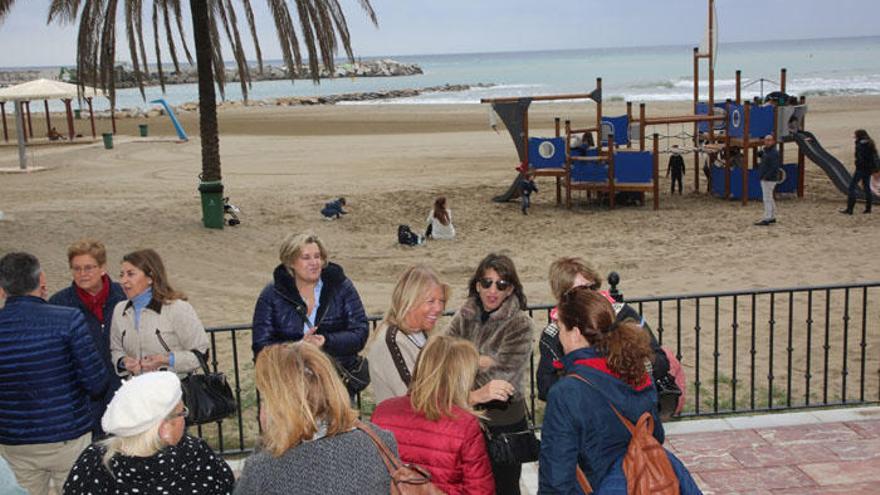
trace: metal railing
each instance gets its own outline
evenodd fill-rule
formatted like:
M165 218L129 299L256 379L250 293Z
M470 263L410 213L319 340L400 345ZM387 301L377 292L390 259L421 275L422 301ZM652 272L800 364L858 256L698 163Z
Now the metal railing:
M671 350L682 364L687 379L686 406L679 418L686 418L880 403L880 308L875 302L880 282L630 298L626 301L645 317L661 344ZM239 405L239 413L219 423L197 427L194 433L206 439L216 450L225 455L241 454L251 451L259 435L258 409L259 399L253 380L253 358L249 324L208 328L211 345L211 368L226 373ZM543 407L537 403L535 382L536 350L531 359L528 398L535 417L543 417ZM526 310L535 322L537 340L540 331L550 320L551 305L536 305ZM358 398L358 406L364 415L372 412L372 401L368 394ZM372 330L382 317L373 316L368 318Z

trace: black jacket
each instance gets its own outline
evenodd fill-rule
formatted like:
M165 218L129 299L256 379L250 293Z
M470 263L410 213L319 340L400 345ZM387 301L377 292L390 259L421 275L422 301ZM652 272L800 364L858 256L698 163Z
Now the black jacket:
M317 333L325 337L324 351L336 358L344 366L350 369L354 364L357 354L363 349L369 333L367 319L361 300L351 280L346 277L342 268L334 263L328 263L321 273L323 285L316 317ZM303 327L307 306L297 290L295 280L284 265L278 265L273 274L273 281L264 288L257 301L253 318L253 351L255 357L263 347L271 344L301 340L303 336Z
M855 148L855 158L856 170L868 174L872 173L874 169L874 161L876 152L871 145L871 141L862 139L862 140L856 141Z

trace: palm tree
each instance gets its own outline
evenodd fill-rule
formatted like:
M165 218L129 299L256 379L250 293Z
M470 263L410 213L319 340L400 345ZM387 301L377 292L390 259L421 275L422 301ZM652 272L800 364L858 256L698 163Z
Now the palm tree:
M116 23L120 13L125 21L125 30L133 71L141 93L144 98L144 75L149 75L148 62L143 30L143 12L150 0L50 0L48 22L75 23L78 18L77 77L81 86L87 84L109 91L111 106L115 106ZM199 85L200 131L202 151L202 186L209 182L222 193L219 141L216 107L215 81L224 99L225 67L222 55L220 29L224 32L231 47L238 70L243 97L247 99L251 75L246 60L238 27L237 14L233 0L190 0ZM293 0L299 22L302 41L305 45L310 77L316 83L320 82L320 63L331 75L334 70L334 58L341 44L349 60L354 59L346 18L338 0ZM156 70L163 92L166 86L159 37L162 30L175 72L180 70L175 33L189 64L193 63L184 32L181 0L152 0L151 8ZM303 72L303 56L291 13L286 0L267 0L267 5L274 19L284 61L291 80ZM258 71L263 72L263 61L250 0L240 0L255 48ZM205 188L199 187L203 197L203 220L207 226L222 228L222 204L214 204L212 212L206 211ZM357 0L374 25L379 25L369 0ZM16 0L0 0L0 24L5 19ZM219 212L219 225L215 222Z

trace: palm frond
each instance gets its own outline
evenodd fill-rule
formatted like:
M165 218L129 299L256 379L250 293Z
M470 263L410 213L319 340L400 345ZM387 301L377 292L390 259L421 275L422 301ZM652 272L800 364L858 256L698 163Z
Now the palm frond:
M12 7L16 0L0 0L0 23L1 25L5 18L11 10Z
M149 63L145 46L142 17L143 19L143 0L129 0L131 3L136 3L136 7L133 7L134 16L134 21L135 31L137 35L139 51L141 56L141 64L145 77L150 78Z
M335 24L336 33L337 32L348 59L353 62L354 56L351 44L351 40L349 31L347 27L347 21L343 11L338 1L336 0L328 0L328 9L332 17Z
M152 18L154 40L157 72L162 92L166 93L164 74L162 65L160 44L159 39L159 23L158 12L159 6L157 1L153 1Z
M185 31L183 25L183 19L182 10L180 4L180 0L165 0L172 5L174 11L176 24L178 29L178 33L181 40L181 44L189 64L193 66L194 62L186 41Z
M254 15L249 0L241 0L244 7L247 20L253 41L260 74L263 74L263 63L261 50L257 33Z
M378 20L376 14L371 5L369 0L358 0L358 2L367 15L370 19L374 26L378 28Z
M268 0L268 5L272 13L272 17L275 19L277 35L282 49L282 56L288 71L289 78L294 79L298 68L301 67L302 61L299 49L299 43L294 30L292 20L285 0Z
M146 100L143 80L143 76L141 70L137 48L136 23L135 18L141 16L140 5L141 0L130 0L125 3L125 10L124 15L126 27L126 35L129 47L129 51L135 77L142 99Z
M80 0L52 0L50 4L47 22L48 25L54 21L60 23L74 23L79 9Z
M311 3L307 0L297 0L296 3L303 38L307 48L310 75L313 82L317 84L320 80L319 66L316 46L315 45L315 35L312 30L310 9Z
M213 4L208 10L209 23L210 27L211 42L212 54L211 52L212 64L214 72L214 78L217 83L218 88L222 100L225 100L225 67L222 55L220 37L217 25L215 6L221 0L207 0Z
M154 3L157 2L161 3L161 7L166 35L166 43L175 69L175 73L180 74L180 69L179 62L177 57L170 18L169 7L167 0L154 0Z
M104 13L100 41L100 77L103 87L107 88L111 99L115 101L115 86L116 88L115 65L116 29L116 13L118 0L108 0Z
M248 100L248 90L251 85L251 79L249 69L241 40L240 34L237 25L237 18L231 0L226 0L226 10L229 23L232 30L233 38L229 40L233 47L233 52L239 74L239 80L241 87L244 102Z

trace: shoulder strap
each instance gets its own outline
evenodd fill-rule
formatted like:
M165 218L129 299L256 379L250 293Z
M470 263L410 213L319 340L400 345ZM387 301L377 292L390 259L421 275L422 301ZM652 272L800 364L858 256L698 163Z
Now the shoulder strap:
M402 381L408 387L411 382L411 374L407 367L399 347L396 342L396 337L399 331L397 327L393 325L389 325L387 328L385 341L395 366Z
M393 477L395 471L401 467L401 462L390 450L377 434L371 428L358 419L355 423L355 427L368 435L377 448L390 475Z
M205 356L199 351L195 349L190 350L196 357L205 375L211 374L207 364ZM171 353L170 348L164 340L159 329L158 328L154 331L159 341L161 346L165 349L166 352ZM124 331L123 333L123 340L124 338Z

